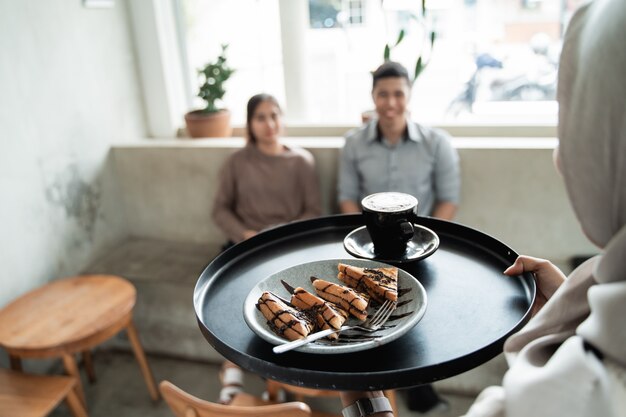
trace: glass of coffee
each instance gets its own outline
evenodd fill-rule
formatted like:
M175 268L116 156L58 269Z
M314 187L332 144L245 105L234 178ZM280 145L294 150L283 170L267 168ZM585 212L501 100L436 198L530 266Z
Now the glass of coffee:
M407 242L411 240L414 234L413 223L416 219L417 213L418 200L412 195L396 192L383 192L369 195L362 200L361 205L366 227L374 245L374 252L381 255L399 256L406 252Z

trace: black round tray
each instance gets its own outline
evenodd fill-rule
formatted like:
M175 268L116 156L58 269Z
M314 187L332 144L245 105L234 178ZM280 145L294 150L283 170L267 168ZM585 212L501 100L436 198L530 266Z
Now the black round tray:
M266 231L227 250L209 264L199 278L194 293L194 306L199 326L206 339L223 356L251 372L290 384L322 389L352 390L392 389L419 385L456 375L476 367L500 353L505 339L524 325L530 317L530 309L537 291L531 274L515 277L507 277L501 272L515 261L517 254L503 243L481 232L456 223L421 216L417 222L435 231L440 238L440 247L432 256L419 262L397 265L417 278L426 289L428 304L424 318L408 333L389 344L365 351L335 355L292 352L277 355L272 352L272 346L250 330L244 321L243 304L247 295L257 282L276 272L295 265L316 260L352 257L343 249L343 239L352 230L363 225L362 215L338 215L293 223Z

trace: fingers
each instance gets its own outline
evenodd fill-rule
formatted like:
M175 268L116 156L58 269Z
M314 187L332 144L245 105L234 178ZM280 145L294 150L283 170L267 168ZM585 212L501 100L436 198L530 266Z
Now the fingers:
M530 272L534 274L537 285L538 293L542 295L546 300L552 297L561 284L565 281L566 277L557 267L547 260L543 259L526 256L519 256L513 264L503 272L505 274L511 276L519 275L525 272Z
M513 264L513 265L509 266L503 273L506 275L513 276L522 274L524 271L523 263L520 259L520 257L518 257Z
M512 276L515 275L519 275L525 272L539 273L549 268L556 268L549 261L544 259L521 255L515 261L513 265L512 265L504 271L504 274Z

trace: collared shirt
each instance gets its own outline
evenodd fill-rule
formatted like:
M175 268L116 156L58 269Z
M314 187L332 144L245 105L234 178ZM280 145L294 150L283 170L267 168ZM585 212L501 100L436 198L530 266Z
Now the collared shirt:
M341 153L339 176L338 202L351 201L359 203L367 195L378 192L393 191L411 194L418 199L418 214L430 216L435 205L442 202L460 203L460 170L458 153L452 146L448 135L441 130L425 127L408 120L405 138L395 145L391 145L385 138L380 137L376 119L366 125L347 133L345 145Z

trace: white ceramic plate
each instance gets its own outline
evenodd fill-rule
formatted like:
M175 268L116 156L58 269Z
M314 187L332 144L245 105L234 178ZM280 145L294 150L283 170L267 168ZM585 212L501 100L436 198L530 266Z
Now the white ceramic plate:
M400 337L416 325L425 313L427 301L426 293L423 287L416 278L399 268L398 277L398 306L383 328L373 333L355 330L342 332L338 340L334 341L323 339L308 344L296 349L301 352L325 354L345 353L370 349L392 341ZM281 283L282 279L294 288L301 287L315 294L310 276L341 284L337 276L339 262L359 267L373 268L390 267L390 265L379 262L358 259L332 259L307 263L294 266L274 274L260 281L249 293L244 303L244 317L247 324L253 332L271 344L278 345L288 341L275 334L269 327L265 318L255 306L263 291L270 291L287 300L291 298L290 294ZM350 316L346 324L358 324L357 320ZM369 307L368 314L373 314L377 308Z

